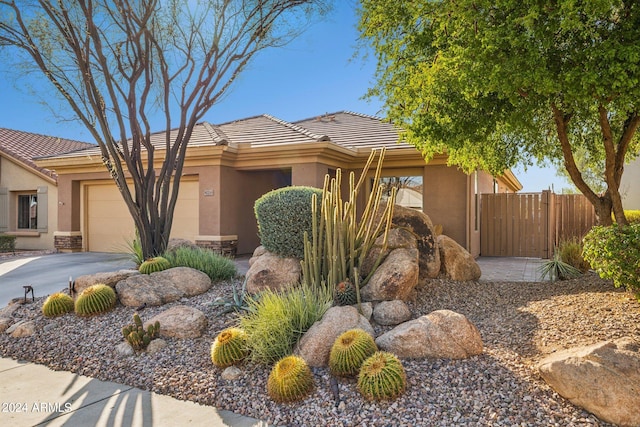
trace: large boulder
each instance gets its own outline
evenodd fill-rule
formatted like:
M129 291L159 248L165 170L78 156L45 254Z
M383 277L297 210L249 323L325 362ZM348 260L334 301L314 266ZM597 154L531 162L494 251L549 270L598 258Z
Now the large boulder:
M166 310L153 317L143 324L145 328L157 321L161 324L159 333L161 336L177 338L194 338L201 337L207 328L208 322L203 312L193 307L182 305L177 305Z
M266 289L276 290L284 290L300 282L301 272L301 264L299 259L293 258L284 258L263 249L259 247L254 254L249 263L250 267L246 274L246 288L247 292L254 294L262 291Z
M437 242L433 224L429 216L422 212L415 209L403 207L395 204L392 222L396 227L404 228L413 233L417 240L417 246L419 253L420 278L433 278L437 277L440 271L440 263L439 248Z
M613 341L605 341L592 345L573 348L555 353L542 360L538 366L541 376L554 390L574 404L583 408L607 422L622 426L640 426L640 343L630 338L626 338Z
M448 278L457 281L477 281L481 275L481 270L478 264L469 252L448 236L444 235L439 235L437 239L440 250L441 266L443 274Z
M419 254L417 249L408 249L401 248L392 250L384 261L376 270L366 286L362 287L361 292L361 298L365 301L406 300L414 297L414 289L418 283L419 273L419 264L418 260Z
M380 349L391 352L402 358L424 358L428 357L437 358L462 359L483 353L483 344L479 331L464 315L448 310L438 310L413 320L401 324L395 328L377 338L376 343Z
M384 235L379 236L365 258L361 266L359 272L362 277L367 277L376 266L376 263L380 257L381 263L392 250L401 248L410 249L417 249L417 243L416 236L410 231L404 228L392 228L388 234L386 251L383 252Z
M30 336L36 333L36 325L34 321L21 320L23 321L16 322L12 325L6 329L6 333L10 335L15 338L21 338Z
M351 329L358 328L362 329L374 337L374 330L366 318L360 314L355 306L335 306L329 308L321 320L316 322L303 336L296 347L295 353L304 358L310 366L319 367L324 367L328 366L329 354L332 346L336 339L344 332Z
M120 281L116 285L116 290L120 301L124 306L137 307L142 305L157 306L172 302L184 297L197 295L206 292L212 285L210 278L204 273L188 267L177 267L148 275L142 274L134 275Z
M118 282L131 276L141 274L136 270L125 269L113 272L104 272L93 274L78 276L73 283L73 289L77 295L83 291L87 287L97 284L104 284L114 288Z

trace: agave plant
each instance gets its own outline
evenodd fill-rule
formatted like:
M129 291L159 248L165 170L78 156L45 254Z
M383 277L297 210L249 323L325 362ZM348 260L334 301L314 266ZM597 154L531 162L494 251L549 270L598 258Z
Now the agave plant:
M565 280L578 277L583 273L579 269L563 261L560 256L560 252L556 249L552 258L544 261L538 269L542 280L546 280L547 276L553 283L557 280Z

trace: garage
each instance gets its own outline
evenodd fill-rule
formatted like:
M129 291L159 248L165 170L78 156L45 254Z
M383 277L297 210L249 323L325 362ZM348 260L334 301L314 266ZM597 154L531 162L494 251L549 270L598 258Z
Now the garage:
M127 244L132 241L135 234L134 225L128 210L118 190L112 182L101 182L84 184L85 207L84 226L85 250L96 252L129 252ZM180 192L174 215L171 237L179 237L194 241L198 233L198 181L183 178L180 185Z

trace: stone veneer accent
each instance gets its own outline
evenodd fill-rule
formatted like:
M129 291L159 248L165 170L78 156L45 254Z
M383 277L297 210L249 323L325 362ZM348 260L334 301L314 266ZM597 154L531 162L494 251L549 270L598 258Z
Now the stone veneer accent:
M200 247L209 249L219 254L226 256L235 257L237 253L237 235L231 235L229 236L196 236L195 240L195 244Z
M63 252L77 252L82 251L82 232L55 232L54 235L54 246L58 251Z

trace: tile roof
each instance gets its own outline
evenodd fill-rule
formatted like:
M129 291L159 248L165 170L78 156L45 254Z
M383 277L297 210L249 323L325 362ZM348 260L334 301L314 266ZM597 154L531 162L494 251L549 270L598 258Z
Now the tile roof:
M328 141L329 139L325 134L312 132L305 128L279 119L266 114L222 124L218 126L224 133L229 136L229 142L236 144L242 144L247 143L253 146L260 146L278 144L287 144L322 141Z
M207 122L198 123L194 129L188 146L227 145L236 145L247 144L254 147L327 141L351 149L361 148L365 149L381 147L396 148L414 147L405 143L398 143L399 134L397 128L377 117L346 111L324 115L291 123L266 114L214 125ZM101 156L99 148L95 145L91 148L47 157L64 158L86 156ZM165 131L151 134L151 142L156 148L164 147Z
M329 113L319 116L298 121L295 124L320 134L328 135L331 141L339 145L350 148L372 148L385 147L389 149L398 148L415 148L411 145L406 143L399 143L399 129L378 117L347 111Z
M95 146L93 144L72 140L4 128L0 128L0 151L27 166L55 179L56 175L50 170L38 167L33 161L34 158L70 152Z

